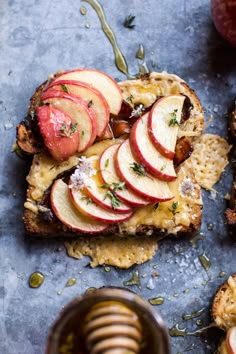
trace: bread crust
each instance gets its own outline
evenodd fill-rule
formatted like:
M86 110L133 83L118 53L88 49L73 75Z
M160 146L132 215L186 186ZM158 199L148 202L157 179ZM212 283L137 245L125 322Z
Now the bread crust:
M204 119L203 110L199 99L195 93L182 79L177 76L164 72L162 73L152 73L136 80L129 80L119 83L122 91L124 100L133 93L135 98L133 104L139 104L143 102L145 107L154 103L159 96L163 96L171 94L181 94L185 95L190 99L192 107L189 111L189 117L181 122L179 133L179 140L181 143L179 150L180 157L176 166L180 164L179 169L184 165L183 160L190 156L195 140L202 132ZM33 186L29 183L23 218L26 234L35 237L58 237L69 238L86 235L81 232L70 230L56 218L45 218L46 213L41 213L39 208L40 200L34 201L32 197ZM200 188L197 184L191 169L191 164L186 164L190 180L199 187L198 192L197 202L191 211L194 216L190 223L175 225L172 233L172 229L142 224L138 224L132 232L128 229L123 229L117 224L110 227L100 235L105 236L112 233L118 237L126 236L132 233L141 237L155 234L159 239L172 234L179 236L188 234L192 234L198 230L201 223L202 209L202 205L200 193ZM17 145L24 151L29 154L38 154L45 150L44 145L37 145L38 139L38 135L34 135L34 131L22 121L18 126L17 131ZM50 82L51 78L39 86L31 99L28 111L28 115L34 118L34 112L41 103L41 94ZM38 124L34 120L33 124ZM139 91L143 93L140 96ZM151 96L149 94L151 89Z

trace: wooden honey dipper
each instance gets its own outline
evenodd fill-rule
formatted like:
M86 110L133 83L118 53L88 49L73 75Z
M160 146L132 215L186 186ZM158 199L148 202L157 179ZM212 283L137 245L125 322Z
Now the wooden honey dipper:
M58 317L49 334L46 353L44 354L170 354L168 331L163 321L151 305L139 296L126 289L112 287L104 288L106 287L90 291L76 298L67 305Z
M140 353L140 349L142 340L142 327L139 318L135 312L125 305L123 303L110 301L104 301L93 306L85 318L84 330L86 338L86 345L89 353L94 354L136 354Z

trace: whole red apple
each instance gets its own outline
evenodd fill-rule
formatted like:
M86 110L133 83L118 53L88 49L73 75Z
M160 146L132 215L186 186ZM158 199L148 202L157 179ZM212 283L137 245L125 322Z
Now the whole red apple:
M211 10L212 18L216 28L221 35L225 39L234 46L236 47L236 0L211 0Z

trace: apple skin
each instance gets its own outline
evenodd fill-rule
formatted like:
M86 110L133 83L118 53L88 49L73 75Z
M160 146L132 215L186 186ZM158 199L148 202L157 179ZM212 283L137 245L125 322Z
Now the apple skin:
M70 187L71 185L71 181L69 181L69 190L71 200L74 205L81 213L90 218L103 222L111 223L115 223L124 221L128 219L132 216L133 212L132 210L128 212L124 213L117 213L117 212L113 210L109 210L102 207L96 203L88 203L85 198L89 196L84 192L86 191L82 190L75 189Z
M154 176L164 181L172 181L176 179L176 174L174 168L173 161L167 158L160 153L155 147L150 139L147 126L149 113L146 113L136 121L131 130L130 138L130 144L132 152L136 160L143 165L144 165L147 171Z
M91 234L102 232L108 228L108 224L100 222L93 219L85 216L78 211L74 206L70 198L68 185L61 180L63 179L58 179L53 184L50 196L52 209L55 214L62 223L67 226L71 229L78 231L85 232Z
M236 325L235 327L231 327L227 332L226 339L226 344L230 352L230 354L236 354Z
M41 96L42 103L49 103L51 106L56 107L61 109L65 112L78 124L77 129L80 135L80 139L78 149L79 152L85 151L88 147L92 145L96 137L97 131L96 119L95 114L92 108L88 106L86 102L82 99L74 95L65 93L66 92L51 89L50 90L43 92Z
M105 149L101 155L99 161L99 165L101 173L101 177L104 183L118 183L122 182L117 173L115 165L115 157L118 147L119 149L120 144L114 144ZM149 203L146 198L144 198L139 195L129 188L127 187L126 189L122 190L117 189L116 193L119 198L133 207L138 207L147 205ZM109 162L107 167L107 161Z
M148 119L148 132L151 140L157 149L161 154L169 159L173 160L175 155L175 149L177 138L178 129L178 125L173 126L169 127L170 116L176 109L177 111L175 115L177 123L180 123L181 119L182 110L185 97L181 95L169 95L158 100L153 106L149 114ZM168 137L168 139L165 138Z
M86 82L94 87L102 93L108 103L110 108L110 112L115 115L119 115L118 114L121 108L122 102L122 92L119 86L115 80L108 75L100 71L94 69L86 68L81 69L77 69L65 72L57 76L54 80L54 82L61 80L73 80Z
M72 123L74 123L68 115L60 109L48 106L39 106L36 111L40 132L43 138L45 145L54 159L58 162L62 162L68 160L70 156L74 155L77 150L79 142L79 132L76 130L68 136L62 136L63 133L60 129L64 124L67 128L68 132Z
M211 13L214 24L217 30L225 40L226 40L232 45L236 48L236 5L235 1L229 0L211 0Z
M54 81L48 86L44 92L46 92L51 89L59 90L65 92L63 88L64 86L68 91L68 93L74 95L79 96L87 102L87 106L92 101L92 107L94 111L96 116L97 128L97 136L99 137L103 136L108 125L109 121L110 113L110 109L108 104L102 93L92 86L86 83L80 81L68 80L60 80L58 81Z

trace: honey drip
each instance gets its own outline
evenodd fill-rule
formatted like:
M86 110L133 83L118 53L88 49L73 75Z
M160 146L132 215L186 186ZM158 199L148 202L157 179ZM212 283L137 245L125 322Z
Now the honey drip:
M81 1L86 2L91 5L96 12L101 24L103 32L106 35L110 42L112 46L115 56L115 63L118 69L119 70L123 73L129 78L131 78L131 77L128 71L128 66L124 56L120 50L118 46L116 38L111 28L107 23L103 8L99 2L95 0L83 0Z

